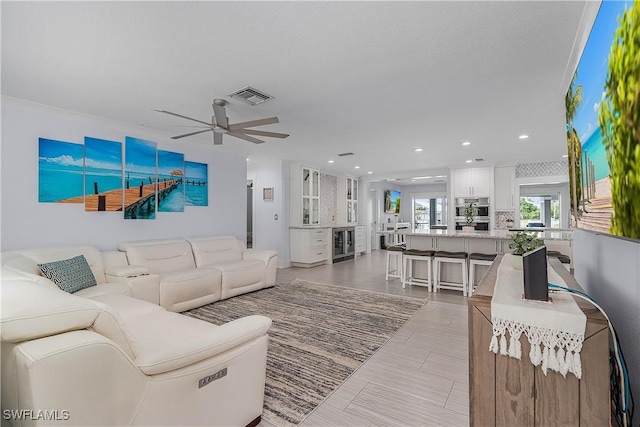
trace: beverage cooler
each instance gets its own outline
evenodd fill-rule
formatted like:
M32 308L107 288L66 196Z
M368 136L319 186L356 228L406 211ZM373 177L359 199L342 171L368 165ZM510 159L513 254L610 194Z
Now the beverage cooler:
M338 228L333 228L332 233L333 250L332 251L332 262L334 263L354 258L355 254L355 227L342 227Z

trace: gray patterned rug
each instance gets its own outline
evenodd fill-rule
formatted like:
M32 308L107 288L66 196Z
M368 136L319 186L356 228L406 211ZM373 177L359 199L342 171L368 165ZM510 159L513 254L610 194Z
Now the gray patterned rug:
M278 426L296 426L355 370L384 344L427 301L419 299L297 280L270 288L239 296L184 312L183 314L217 324L224 323L247 315L258 314L270 317L274 321L269 333L270 338L268 350L264 410L262 418Z

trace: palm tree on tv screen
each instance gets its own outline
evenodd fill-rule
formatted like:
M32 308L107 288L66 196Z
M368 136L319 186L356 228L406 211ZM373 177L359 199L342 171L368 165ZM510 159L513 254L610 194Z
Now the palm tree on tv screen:
M610 233L640 240L640 83L638 78L640 71L640 2L634 2L630 8L626 9L619 19L619 25L615 33L609 57L608 70L605 86L605 98L599 108L599 120L603 135L603 142L606 148L607 161L610 169L611 191L613 214Z

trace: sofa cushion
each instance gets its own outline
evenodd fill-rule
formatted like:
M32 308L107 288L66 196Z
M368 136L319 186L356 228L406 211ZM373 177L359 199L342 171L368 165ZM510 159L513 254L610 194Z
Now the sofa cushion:
M125 283L113 282L101 284L83 289L74 293L74 295L83 297L85 298L94 299L99 296L115 294L120 295L125 295L129 296L132 295L132 291L130 287Z
M163 240L152 240L133 242L126 242L118 244L118 250L126 252L128 264L147 267L151 273L161 274L186 269L190 269L196 267L192 251L191 246L186 240L180 239L167 239Z
M8 280L3 278L1 285L2 298L1 302L0 327L2 341L17 342L39 338L69 331L88 328L94 321L100 312L100 307L93 301L80 297L25 279Z
M221 273L218 269L212 268L193 268L162 274L160 277L160 305L170 311L183 311L192 308L198 307L220 299L221 291Z
M69 259L50 262L46 263L38 264L44 276L51 280L63 290L69 293L73 293L86 288L98 285L86 259L83 254Z
M220 263L223 263L242 260L243 245L239 240L232 236L226 236L222 237L199 237L187 239L192 248L197 267L209 266L211 265L216 266Z
M220 270L222 273L222 289L232 289L255 284L265 280L266 278L266 265L262 260L252 259L222 263L216 265L215 268Z

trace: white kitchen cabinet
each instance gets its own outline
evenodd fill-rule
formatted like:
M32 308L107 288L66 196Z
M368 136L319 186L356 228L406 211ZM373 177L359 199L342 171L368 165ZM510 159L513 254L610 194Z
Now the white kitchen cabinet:
M515 210L517 206L518 198L515 185L515 167L511 166L507 167L497 167L494 169L495 195L493 204L496 211L509 210Z
M353 224L358 222L358 179L356 178L347 177L346 182L346 220L347 224Z
M453 179L454 197L492 197L493 171L491 167L485 167L482 168L452 169L451 174Z
M320 201L320 174L317 170L297 164L291 165L290 186L290 224L296 226L319 225Z
M322 264L329 263L331 256L329 232L331 228L316 228L304 229L290 229L290 239L291 261L293 266L302 267L313 267Z
M336 224L341 226L346 225L354 225L358 223L358 178L344 175L337 176L336 209Z
M355 252L357 253L361 253L366 251L365 238L365 226L356 226L355 229Z

